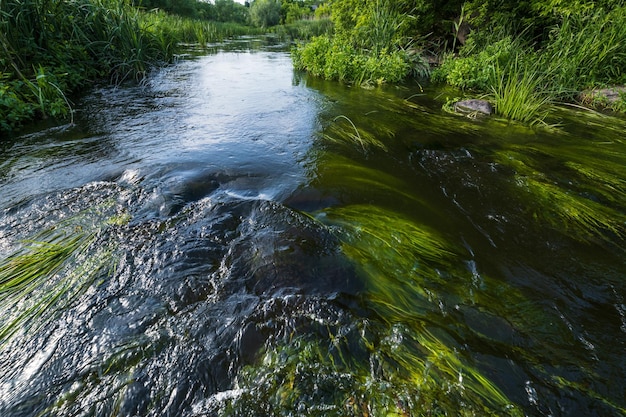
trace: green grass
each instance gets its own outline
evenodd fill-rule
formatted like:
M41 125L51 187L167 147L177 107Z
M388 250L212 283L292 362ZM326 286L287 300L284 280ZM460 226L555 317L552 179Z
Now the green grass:
M506 118L530 124L542 124L547 116L546 107L552 102L552 96L544 90L546 83L541 69L524 57L516 55L513 59L507 62L505 68L501 69L497 64L493 70L489 98L493 103L497 114Z
M626 6L619 6L608 12L602 9L572 13L561 16L558 23L546 29L549 34L543 42L524 40L525 33L518 34L515 39L506 31L496 31L496 37L481 45L476 45L472 37L461 51L460 56L449 55L440 68L433 73L433 80L445 83L480 94L486 93L495 106L496 113L506 118L530 124L542 123L549 111L551 103L560 101L573 102L579 100L581 92L592 87L626 83L626 46L622 40L626 38ZM619 102L614 109L621 110ZM478 37L485 35L478 33Z

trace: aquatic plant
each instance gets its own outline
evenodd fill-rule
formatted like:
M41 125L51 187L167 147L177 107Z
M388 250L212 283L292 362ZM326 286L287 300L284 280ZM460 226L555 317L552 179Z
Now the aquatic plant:
M510 416L522 415L494 386L472 370L461 367L456 355L431 334L425 331L416 338L403 326L397 325L385 330L366 321L357 323L348 335L327 335L315 339L299 337L282 345L268 348L257 365L244 368L237 378L236 394L220 405L222 415L246 415L260 413L285 416L303 412L312 416L351 416L376 415L398 416L417 415ZM362 355L359 359L353 356L355 348Z
M367 152L370 148L375 147L386 151L386 147L384 143L378 139L370 132L360 132L351 120L347 117L343 115L339 115L333 121L334 123L327 128L323 135L326 140L330 142L342 144L356 144L361 148L363 152ZM342 121L348 124L349 128L345 128L345 124L340 124L339 121Z
M353 321L350 328L329 326L316 335L303 335L267 346L259 362L243 369L238 376L233 396L219 406L225 415L240 415L244 410L275 415L291 415L305 409L309 415L359 416L364 415L499 415L522 416L521 411L466 357L460 353L458 344L431 316L438 311L437 288L457 286L437 268L453 269L457 251L435 232L399 214L369 204L325 209L316 215L318 219L331 227L340 239L342 251L360 271L367 286L363 296L363 305L375 312L372 318Z
M36 330L47 323L68 306L99 277L106 274L113 266L114 258L112 248L105 244L93 248L104 228L121 224L127 221L126 216L114 216L105 220L101 226L90 229L83 220L89 213L85 212L43 231L25 242L22 247L12 254L0 261L0 345L8 343L16 332L28 333Z
M428 229L397 213L374 206L363 205L351 206L326 209L319 218L328 224L339 226L338 232L343 243L342 250L367 276L367 287L370 292L369 296L380 311L384 310L383 317L389 317L391 321L404 320L438 309L437 303L432 303L432 289L446 285L447 275L442 274L439 270L452 270L451 261L456 258L456 250L448 244L446 240L433 231Z
M626 216L622 211L625 197L622 181L606 168L609 164L600 165L599 161L595 161L595 167L584 162L594 162L594 156L585 161L585 154L577 154L578 162L570 161L564 165L579 174L577 179L582 183L581 190L602 193L608 201L619 201L618 210L593 199L590 195L558 183L538 170L537 148L521 149L513 146L513 150L496 152L496 161L512 167L516 170L514 184L519 189L525 191L527 197L534 202L528 207L535 207L532 214L534 219L541 219L560 232L578 240L585 241L596 239L611 242L615 236L622 240L626 235ZM529 151L535 151L535 155L528 155ZM566 180L575 184L571 177ZM602 185L604 177L608 182ZM598 186L594 185L600 179Z

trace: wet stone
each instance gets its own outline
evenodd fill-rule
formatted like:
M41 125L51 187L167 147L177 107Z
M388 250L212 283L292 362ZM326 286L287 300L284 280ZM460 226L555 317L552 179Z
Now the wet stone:
M489 115L493 113L493 108L491 104L486 100L474 99L464 100L455 103L454 108L456 112L466 113L470 113L475 112L484 114Z

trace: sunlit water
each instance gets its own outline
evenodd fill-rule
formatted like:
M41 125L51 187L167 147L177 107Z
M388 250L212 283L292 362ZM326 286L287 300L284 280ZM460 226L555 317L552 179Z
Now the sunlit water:
M11 139L0 147L0 256L36 248L35 242L79 233L92 239L58 270L16 298L6 286L0 287L0 416L415 415L461 415L614 416L626 415L626 254L623 249L626 226L626 149L623 120L564 110L556 115L562 127L531 129L497 120L473 119L443 112L447 92L417 85L367 89L314 80L293 72L289 55L278 47L250 47L244 42L186 59L155 73L139 85L97 88L77 103L77 125L53 128Z

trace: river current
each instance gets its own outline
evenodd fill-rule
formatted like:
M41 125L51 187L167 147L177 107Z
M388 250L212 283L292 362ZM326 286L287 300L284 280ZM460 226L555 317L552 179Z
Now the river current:
M566 107L553 112L554 126L528 127L493 118L467 117L445 112L446 101L461 93L426 85L351 87L294 73L288 51L279 45L246 39L219 45L207 53L186 56L135 85L97 87L76 102L76 124L43 129L0 142L0 416L335 416L507 415L518 416L626 416L626 142L626 120Z

